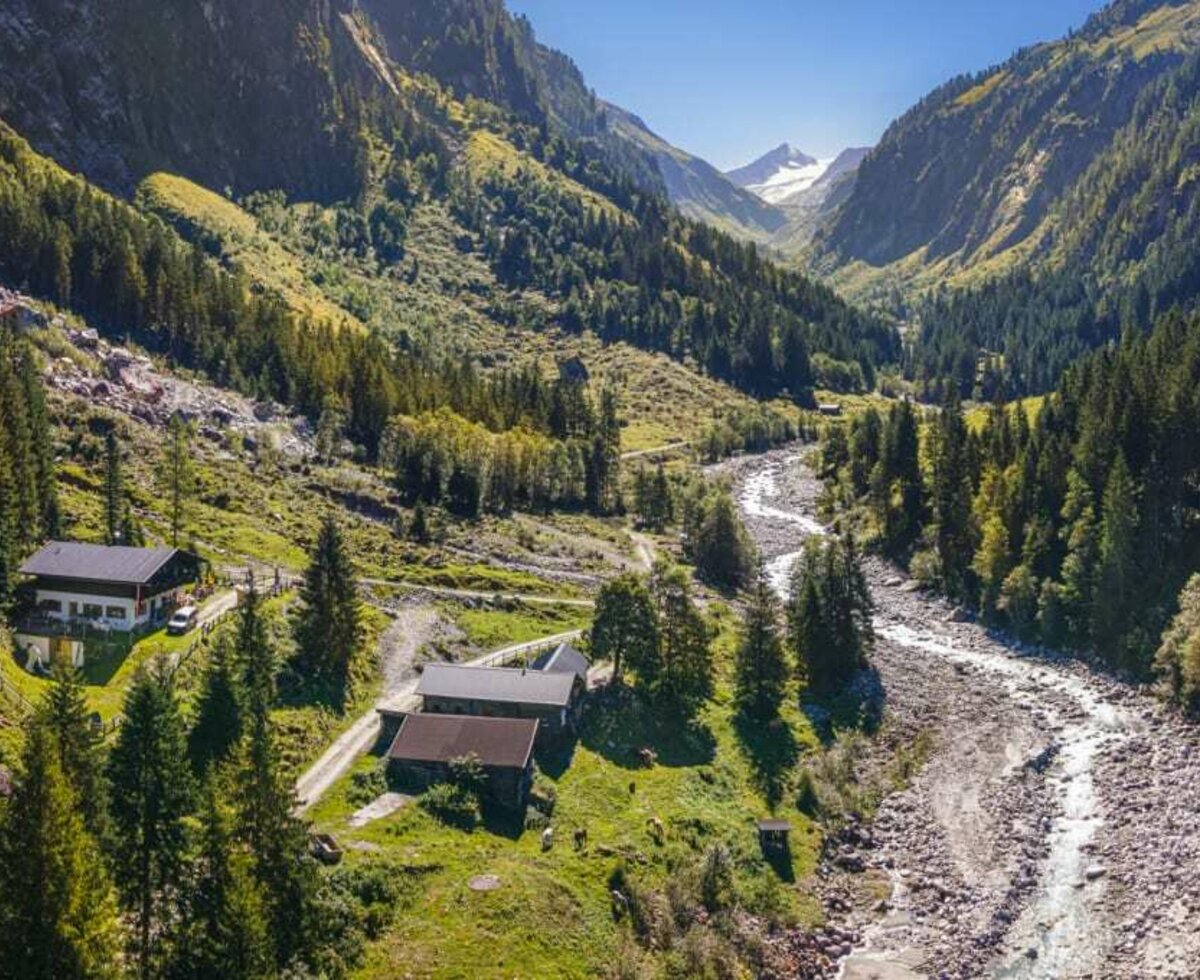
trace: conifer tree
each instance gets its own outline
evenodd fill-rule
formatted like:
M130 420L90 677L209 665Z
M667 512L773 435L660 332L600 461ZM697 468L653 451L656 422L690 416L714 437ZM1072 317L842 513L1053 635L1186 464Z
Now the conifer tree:
M770 718L776 716L785 696L788 671L785 653L778 629L778 605L763 563L760 558L752 592L743 621L741 637L736 656L736 697L741 710L751 718Z
M654 676L648 680L656 697L686 714L694 712L713 691L713 664L711 646L711 629L693 599L687 573L661 558L655 565L650 590L655 603L659 625L657 666Z
M738 589L745 581L752 565L751 545L742 525L731 497L727 491L721 489L711 500L705 510L705 516L699 527L692 550L697 569L704 580L720 588L731 590Z
M1119 453L1111 471L1103 497L1098 546L1097 588L1093 616L1093 633L1097 649L1121 666L1141 670L1145 665L1127 661L1121 640L1121 628L1132 614L1131 601L1135 592L1137 575L1136 558L1138 523L1137 491L1123 453Z
M206 667L195 718L188 740L189 755L195 772L202 775L213 764L226 760L239 740L242 730L241 675L231 641L226 634L219 634L213 644Z
M331 515L323 522L301 591L302 608L296 622L297 658L301 668L314 677L344 685L348 678L350 665L361 638L360 608L353 568L336 520Z
M938 414L934 436L931 499L936 524L935 543L945 589L953 598L971 599L971 563L974 553L971 522L971 495L969 439L956 387L950 385L947 398Z
M202 792L202 804L199 816L199 851L185 897L183 928L170 974L173 980L206 980L213 977L227 977L242 980L266 980L277 975L265 897L254 873L253 857L237 841L234 811L220 799L227 790L211 774Z
M38 721L52 733L63 775L74 789L85 825L94 837L103 844L108 840L107 788L104 778L102 760L103 756L101 735L92 725L85 694L78 672L71 666L59 662L52 668L52 685L37 713Z
M304 962L316 943L315 905L318 885L315 864L308 853L308 835L304 824L294 815L295 801L293 788L282 771L270 712L273 681L267 678L275 654L268 648L253 657L246 686L245 738L236 763L234 779L238 804L238 836L252 854L254 875L264 896L275 963L280 968Z
M875 639L871 621L872 603L852 538L848 536L826 542L810 540L800 558L793 573L788 611L789 637L801 678L815 690L830 690L846 682L866 663Z
M4 980L104 980L120 976L120 931L115 896L98 845L86 827L77 799L63 771L52 730L36 721L27 734L21 769L15 781L12 799L0 813L0 934L0 977Z
M186 528L195 487L195 474L191 456L192 426L179 415L173 415L169 424L162 467L162 483L167 500L169 520L173 547L179 547L181 538Z
M179 889L182 883L187 840L186 821L195 794L188 763L186 736L171 672L162 661L140 670L124 699L123 722L109 760L114 830L114 857L124 902L135 928L133 950L140 977L149 978L161 970L165 957L164 941L177 924Z
M592 654L597 660L612 660L614 682L619 683L627 667L640 675L657 676L658 620L653 600L642 578L630 572L604 584L598 596L590 636Z

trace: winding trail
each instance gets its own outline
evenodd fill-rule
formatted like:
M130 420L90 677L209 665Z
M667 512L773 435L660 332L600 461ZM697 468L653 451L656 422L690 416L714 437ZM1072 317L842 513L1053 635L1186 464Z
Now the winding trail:
M934 747L928 762L908 787L885 800L877 814L865 867L892 892L882 904L854 908L847 923L863 939L835 970L849 980L922 977L1073 978L1200 978L1200 742L1195 731L1172 716L1153 698L1070 661L1038 654L965 618L941 599L921 593L897 569L875 561L867 566L877 609L875 666L882 680L888 724L899 731L933 733ZM768 562L772 583L782 596L805 538L826 532L816 517L820 487L795 450L730 463L744 518Z

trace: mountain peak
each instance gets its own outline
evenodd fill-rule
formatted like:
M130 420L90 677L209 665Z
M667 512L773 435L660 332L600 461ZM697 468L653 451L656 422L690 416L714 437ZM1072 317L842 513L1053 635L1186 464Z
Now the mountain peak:
M817 163L816 159L794 147L789 142L784 142L752 162L746 165L727 172L726 177L732 182L740 187L747 188L764 183L774 174L783 168L811 166Z

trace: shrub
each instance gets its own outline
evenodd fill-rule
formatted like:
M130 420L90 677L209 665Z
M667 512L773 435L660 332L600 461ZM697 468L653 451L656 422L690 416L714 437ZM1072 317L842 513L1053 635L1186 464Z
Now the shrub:
M388 783L386 771L386 761L381 760L372 769L365 771L359 771L354 773L351 778L351 785L347 794L348 802L357 807L366 806L388 791Z
M448 784L440 784L430 788L419 798L419 805L439 822L465 830L472 830L479 822L481 813L478 797L461 787Z

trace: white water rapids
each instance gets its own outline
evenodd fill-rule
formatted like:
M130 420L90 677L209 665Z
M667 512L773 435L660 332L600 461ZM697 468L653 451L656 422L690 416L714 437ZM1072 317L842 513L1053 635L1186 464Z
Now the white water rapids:
M985 672L1014 701L1043 717L1057 751L1047 777L1059 803L1059 814L1045 833L1050 852L1040 867L1037 884L1026 907L1009 932L1004 954L988 969L987 975L1008 980L1029 980L1087 975L1101 976L1108 940L1095 912L1106 885L1103 869L1089 866L1089 853L1102 825L1093 773L1095 759L1101 747L1127 737L1137 722L1078 676L1018 654L964 647L939 625L941 616L932 608L928 620L916 623L882 615L876 622L878 639L907 650ZM791 534L820 535L828 532L810 513L790 508L778 489L783 468L801 465L798 457L768 460L746 480L738 497L742 511L752 524L786 526ZM881 925L868 929L862 947L842 963L842 976L910 977L927 974L912 972L900 949L889 948L887 930ZM772 557L768 563L771 584L785 598L799 550ZM903 903L901 876L894 874L895 902ZM936 964L926 959L926 965L937 975Z

